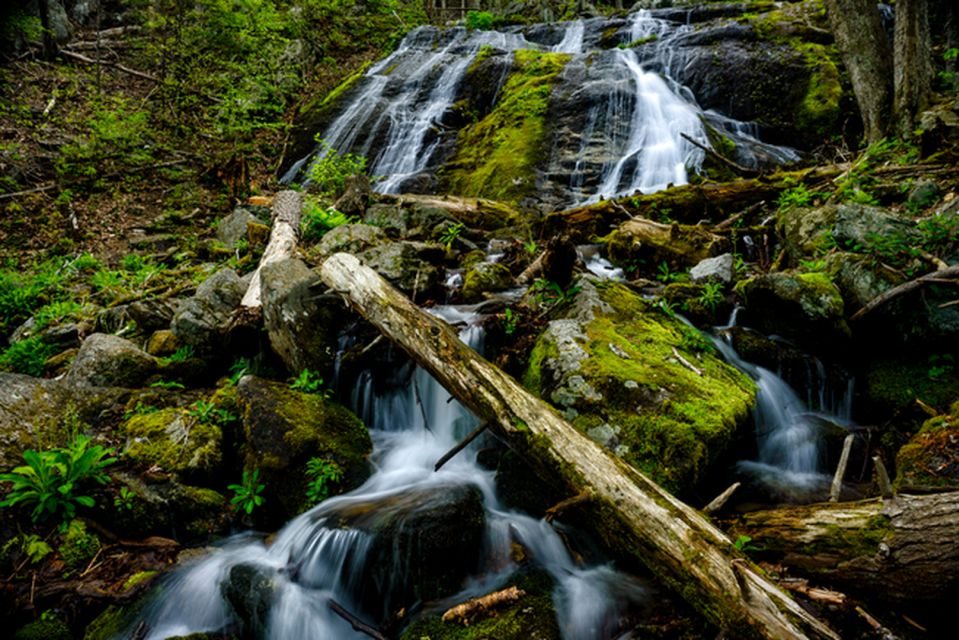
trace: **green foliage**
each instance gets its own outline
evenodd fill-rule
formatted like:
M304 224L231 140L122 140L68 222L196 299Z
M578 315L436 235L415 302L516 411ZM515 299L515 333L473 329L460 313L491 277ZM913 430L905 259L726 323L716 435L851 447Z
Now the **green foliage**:
M572 301L581 288L578 286L572 286L564 290L558 283L544 279L537 279L530 288L533 295L533 301L540 307L544 307L548 310Z
M171 355L161 359L162 364L171 364L180 362L184 362L194 357L194 350L192 346L188 345L184 345L176 349Z
M39 377L43 375L46 360L56 353L56 348L45 342L42 336L33 336L14 343L0 354L0 371L9 371Z
M438 240L449 249L454 241L458 238L464 228L464 224L461 222L457 222L446 227Z
M951 354L934 354L928 358L928 364L927 377L933 381L942 379L951 376L955 371L956 362L955 357Z
M18 8L12 10L8 15L4 16L0 22L0 39L9 42L15 41L19 35L27 41L36 42L42 38L43 33L42 24L40 18L22 9Z
M744 551L756 551L761 550L760 547L750 544L753 538L747 535L741 535L734 541L734 546L737 550Z
M158 380L153 382L149 386L152 388L157 388L173 390L180 390L185 389L185 385L176 381Z
M74 517L78 506L91 507L95 504L92 497L78 493L82 485L91 482L104 484L110 480L104 469L116 461L112 449L93 444L89 436L78 434L65 446L42 451L26 450L23 455L26 465L17 467L10 473L0 474L0 481L12 483L12 487L0 507L8 507L17 505L32 506L31 518L35 523L57 515L63 524Z
M329 231L339 226L352 223L355 219L340 212L332 207L323 207L313 198L307 197L304 202L304 210L301 222L301 236L304 240L311 241L319 240Z
M131 417L139 415L147 415L159 411L159 408L151 405L144 405L142 402L138 401L134 408L126 411L123 416L124 421L129 420Z
M248 515L252 514L255 508L263 504L265 500L261 494L265 488L265 484L259 483L259 469L254 469L252 473L245 470L243 472L241 484L229 484L227 488L234 492L234 496L231 500L231 504L236 505Z
M70 568L77 569L85 566L94 558L101 547L100 540L95 534L88 532L84 523L79 520L71 520L63 534L61 543L58 548L58 552L65 565Z
M320 502L328 497L332 485L340 481L343 476L343 470L335 461L323 458L313 457L307 462L306 473L308 481L306 496L309 501L314 504Z
M468 29L475 30L491 30L494 26L494 17L492 13L485 11L476 11L472 10L467 12L465 20L465 25Z
M242 377L252 372L252 363L249 358L241 357L235 360L231 365L229 369L230 374L227 381L228 385L235 386Z
M36 311L34 317L36 324L33 331L38 331L50 326L55 326L65 319L78 316L88 308L86 305L82 305L74 300L58 300L45 305Z
M951 70L943 70L938 72L938 77L943 91L954 93L959 92L959 74ZM956 61L959 56L959 48L952 47L945 50L942 56L944 62Z
M658 41L658 34L652 34L645 36L628 43L621 43L616 46L620 49L630 49L653 42Z
M316 141L320 148L317 152L317 156L307 169L307 177L318 192L328 195L336 195L343 192L346 179L351 176L365 173L367 159L363 156L347 152L343 153L336 150L317 134Z
M320 395L327 399L332 395L332 391L328 389L324 389L324 380L319 374L308 369L304 369L290 384L290 389L306 393Z
M219 408L213 403L205 400L199 400L192 404L188 412L189 415L195 418L202 424L214 424L225 425L238 419L237 417L225 409Z
M504 311L504 317L503 321L504 331L506 335L511 336L516 332L518 323L520 319L520 314L516 313L512 309L507 307Z
M708 282L703 285L703 289L696 299L711 312L715 311L717 306L724 300L723 285L721 282Z
M6 556L13 547L19 547L19 552L25 556L30 564L36 564L40 562L50 554L53 550L51 546L39 536L35 534L30 534L21 536L15 536L6 543L0 551L0 556Z
M777 200L778 209L782 212L801 207L806 207L812 204L814 199L820 195L818 193L808 190L804 184L799 184L782 192L781 192Z
M686 274L671 271L669 264L665 260L658 265L657 270L656 279L666 284L685 280Z
M134 507L134 503L136 496L135 492L126 486L120 488L117 496L115 496L113 501L114 507L120 511L132 511Z

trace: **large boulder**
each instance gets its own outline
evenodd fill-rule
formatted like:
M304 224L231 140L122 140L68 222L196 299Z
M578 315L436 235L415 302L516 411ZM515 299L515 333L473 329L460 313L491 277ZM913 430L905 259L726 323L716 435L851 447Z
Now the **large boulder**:
M296 373L306 369L320 372L322 376L328 377L332 375L337 346L337 337L343 315L341 302L338 297L322 295L319 277L298 259L288 259L266 264L261 271L261 280L264 324L273 350L279 355L290 371Z
M739 283L736 289L743 299L744 307L738 318L741 323L768 335L778 335L794 341L814 352L821 353L845 346L851 333L844 316L844 301L837 287L826 274L816 272L810 273L779 272L762 275Z
M144 468L155 467L165 472L174 473L191 480L212 480L222 471L223 453L223 431L221 426L212 420L204 420L192 409L172 407L147 413L133 415L121 425L119 433L126 439L122 451L127 460Z
M317 245L316 252L322 257L338 252L357 254L372 247L388 242L388 238L383 229L366 224L345 224L334 228L326 233Z
M233 249L237 248L241 241L248 237L248 224L262 224L259 218L249 211L241 207L237 207L232 213L221 220L217 225L216 234L217 240L229 249Z
M437 292L442 285L443 271L439 265L444 257L444 250L439 245L408 241L399 241L373 247L362 252L358 255L367 265L408 295Z
M249 469L260 469L260 480L266 485L266 516L283 521L311 506L306 499L307 477L305 471L308 460L315 457L335 462L344 473L338 487L345 489L357 486L367 478L370 472L367 457L373 448L369 434L361 421L346 408L327 399L323 395L302 393L290 389L287 385L246 375L238 384L238 405L242 415L245 444L245 466Z
M477 302L482 300L486 292L496 291L505 289L513 283L512 274L507 267L499 263L483 261L475 264L466 272L461 292L464 300L468 302Z
M181 342L194 348L197 353L215 353L220 346L223 333L233 311L240 303L247 287L245 282L231 268L225 268L218 271L201 284L193 297L180 303L171 324L171 329Z
M144 381L157 370L158 364L155 359L128 340L111 334L92 334L84 340L76 357L65 377L71 383L78 386L107 386L131 388L141 386Z
M566 318L552 321L536 341L523 384L561 410L574 426L671 490L681 492L691 489L724 450L747 420L755 400L755 388L747 377L719 359L708 342L699 333L676 318L662 313L623 285L609 285L599 289L586 279L580 281L581 290ZM700 371L701 376L681 361L679 357Z

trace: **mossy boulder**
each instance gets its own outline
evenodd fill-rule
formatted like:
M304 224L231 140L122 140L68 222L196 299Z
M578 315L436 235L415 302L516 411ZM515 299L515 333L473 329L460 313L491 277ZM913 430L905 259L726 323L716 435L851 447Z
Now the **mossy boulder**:
M233 311L239 304L247 288L247 282L236 274L232 269L223 268L208 278L197 288L195 295L179 304L170 326L171 329L181 343L193 347L198 354L214 354L222 345L222 340L226 325Z
M53 617L51 618L43 619L27 624L16 631L13 635L13 640L74 640L67 624L60 617Z
M814 352L824 353L839 347L844 347L851 333L844 316L844 301L838 289L827 274L815 272L808 273L778 272L763 275L738 283L736 290L743 300L744 307L739 317L740 323L769 335L774 334L794 341Z
M444 249L438 245L409 241L399 241L376 246L362 252L359 256L364 262L399 289L410 295L438 292L442 284L443 271L440 265L444 256Z
M106 334L93 334L85 339L66 376L67 380L76 385L85 386L138 387L159 367L156 359L143 351L130 341L114 335Z
M357 254L365 250L387 242L388 238L385 231L381 228L366 224L346 224L337 227L327 232L319 242L314 253L321 258L339 252L345 252Z
M508 288L513 282L512 274L508 268L500 263L482 261L475 264L466 272L461 292L464 300L468 302L476 302L483 299L483 293L501 290Z
M396 200L390 197L390 200L377 203L368 208L363 217L364 222L382 230L389 236L407 239L424 239L429 237L431 230L440 224L451 221L451 218L445 209L414 198Z
M633 218L622 224L608 237L607 248L611 260L617 264L643 264L653 269L665 262L672 272L682 271L696 265L706 258L717 256L730 249L728 240L712 233L703 227L696 225L664 224L641 218Z
M755 387L747 377L719 359L706 339L676 318L665 315L624 285L603 283L602 289L587 280L580 280L581 289L566 318L552 321L536 341L524 379L525 386L562 410L573 425L673 491L682 493L694 486L746 422L755 400ZM702 377L678 360L674 350L703 373Z
M223 431L220 425L212 421L204 421L185 408L171 407L148 413L132 416L121 425L119 434L126 439L122 449L124 457L132 463L146 468L155 466L166 472L174 473L186 479L210 480L222 471L223 454L222 449Z
M897 475L895 483L898 488L904 490L917 489L959 489L959 401L952 405L949 413L932 418L925 422L919 432L914 436L899 450L896 460Z
M672 305L688 319L698 326L703 327L709 327L723 324L729 317L732 307L723 291L722 283L703 284L682 282L669 284L663 292L663 297L668 304Z
M486 638L500 640L559 640L562 636L558 627L552 595L553 581L548 575L540 571L525 570L511 576L500 585L499 590L514 586L524 593L519 600L471 621L468 625L456 620L443 621L440 615L427 617L414 623L400 636L400 640L421 640L426 637L432 640L474 640Z
M238 385L238 403L242 416L245 445L245 468L260 470L260 479L266 486L266 509L281 522L311 506L306 499L307 478L305 468L309 458L318 457L335 462L343 470L343 478L338 487L343 490L359 486L370 474L367 458L373 447L369 434L362 422L346 408L318 394L307 394L291 390L287 385L246 375Z

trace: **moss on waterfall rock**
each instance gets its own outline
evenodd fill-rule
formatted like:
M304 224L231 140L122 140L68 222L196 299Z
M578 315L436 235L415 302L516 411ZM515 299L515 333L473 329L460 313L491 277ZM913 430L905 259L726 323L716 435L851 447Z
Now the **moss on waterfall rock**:
M219 471L222 460L222 446L223 435L221 427L213 422L203 422L183 408L166 408L155 412L131 416L121 427L120 432L126 439L123 451L125 458L131 462L147 467L156 465L165 471L192 477L209 478Z
M746 419L755 400L755 389L748 377L721 361L698 331L662 313L624 285L603 283L593 284L586 280L567 318L551 322L534 347L524 379L526 386L558 407L578 430L610 449L672 491L680 492L690 489L727 446ZM680 361L676 353L703 373L701 377Z
M469 125L460 131L455 155L445 164L440 173L443 190L460 195L484 197L508 201L517 201L533 193L535 186L535 165L540 158L547 135L546 118L553 81L571 57L567 54L520 50L515 52L513 68L500 93L499 99L490 113L477 122Z
M899 450L896 461L897 475L895 483L898 488L945 488L954 489L959 487L959 401L952 405L949 413L934 417L925 422L919 432L904 446Z

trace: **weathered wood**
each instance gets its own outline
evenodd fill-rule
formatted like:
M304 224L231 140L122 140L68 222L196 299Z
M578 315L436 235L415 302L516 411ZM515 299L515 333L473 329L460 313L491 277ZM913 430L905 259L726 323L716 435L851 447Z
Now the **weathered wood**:
M830 502L838 502L841 492L843 478L844 478L851 450L855 437L852 433L845 437L843 448L831 486L829 498Z
M144 72L133 69L112 61L103 60L90 58L81 54L64 49L62 49L58 52L65 56L88 64L92 64L110 66L128 74L132 75L155 82L159 81L156 77Z
M323 263L319 273L326 284L344 296L349 304L431 373L455 396L536 466L565 482L570 493L589 491L593 498L585 505L598 532L608 544L633 555L679 593L713 623L744 638L839 638L834 632L799 606L792 598L748 563L728 538L706 518L665 491L640 472L609 453L566 422L551 406L526 391L514 380L463 344L449 326L412 305L409 300L351 254L335 254Z
M959 281L959 264L927 274L906 282L884 292L872 300L851 316L850 321L857 321L876 309L897 298L926 284Z
M872 499L867 501L794 506L746 514L732 527L733 534L750 536L752 545L760 549L759 554L766 559L784 564L804 575L823 583L895 603L942 600L959 590L959 492L920 496L900 495L893 500Z
M495 610L514 604L527 594L515 586L510 587L482 596L468 600L447 610L442 617L442 622L453 622L468 626L480 619L497 616Z
M260 277L263 266L267 264L290 258L294 255L297 244L302 204L302 196L298 192L287 190L279 193L275 196L272 206L272 227L269 241L258 266L253 275L249 286L241 302L241 307L252 308L259 308L261 304L261 284Z
M434 472L439 471L446 463L483 433L488 428L488 423L484 422L477 427L462 440L453 447L436 462L434 466Z
M735 482L710 502L703 508L703 512L707 514L711 514L718 511L727 503L730 498L739 488L741 486L741 482Z

